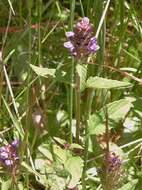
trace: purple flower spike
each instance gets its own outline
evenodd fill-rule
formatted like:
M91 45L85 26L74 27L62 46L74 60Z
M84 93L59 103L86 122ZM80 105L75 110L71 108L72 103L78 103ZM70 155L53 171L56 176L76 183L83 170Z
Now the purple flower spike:
M68 49L70 51L71 55L75 56L77 59L81 59L86 58L92 53L95 53L99 48L97 41L95 37L93 37L93 29L92 24L90 24L89 18L85 17L83 19L77 23L73 31L66 32L66 36L69 41L64 43L64 47Z
M8 167L15 167L13 166L17 165L17 163L19 159L18 152L17 153L17 148L19 144L19 140L14 140L11 144L7 144L7 145L1 147L0 150L0 160L3 165L3 166Z
M121 168L122 162L119 157L118 155L117 155L113 152L109 154L108 159L108 164L109 172L119 170L120 166Z

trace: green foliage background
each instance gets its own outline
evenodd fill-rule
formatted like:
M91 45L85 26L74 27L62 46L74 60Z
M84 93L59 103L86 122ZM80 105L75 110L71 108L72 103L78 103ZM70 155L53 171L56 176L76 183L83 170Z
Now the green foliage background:
M1 145L9 143L16 138L20 139L20 145L19 150L20 162L18 166L18 170L13 172L8 168L1 167L0 182L2 190L14 189L25 190L39 190L45 189L56 190L79 189L98 190L103 188L103 190L112 190L107 185L103 186L102 176L98 173L103 167L104 164L106 125L107 120L110 149L115 150L121 158L123 163L123 174L119 183L116 189L138 190L142 190L142 152L141 148L142 140L142 42L142 0L111 0L98 37L98 43L100 47L99 51L90 58L92 65L86 62L77 65L77 69L73 65L74 61L62 44L66 41L65 31L70 31L81 17L87 16L94 25L94 34L96 33L107 2L106 0L35 0L36 1L28 0L0 0L0 33L1 39L0 43L2 55L0 69L0 141ZM75 68L80 78L80 109L81 119L80 117L79 141L77 141L75 133L77 109L76 111L74 94L75 88L75 81L73 76ZM92 104L88 112L88 105ZM40 117L40 121L35 119Z

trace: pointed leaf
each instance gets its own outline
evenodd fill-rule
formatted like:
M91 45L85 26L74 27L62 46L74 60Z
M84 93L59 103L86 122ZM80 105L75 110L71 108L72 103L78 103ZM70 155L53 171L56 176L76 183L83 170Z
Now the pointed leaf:
M37 75L45 77L50 76L55 77L55 73L56 69L52 69L40 67L30 64L30 66Z
M127 99L123 99L107 104L106 107L102 108L99 112L99 113L91 115L89 118L88 124L89 128L88 129L89 135L97 134L95 135L103 134L105 131L105 114L104 112L107 106L107 112L109 120L109 128L111 128L113 127L112 122L113 121L117 122L122 119L124 118L131 108L133 106L131 102Z
M107 108L108 116L109 118L116 121L117 120L123 119L129 111L131 107L132 108L133 107L132 102L127 99L120 99L120 100L112 102L112 103L107 104ZM105 108L102 108L100 111L101 116L104 117L105 117L105 113L104 112Z
M65 167L66 171L68 171L70 173L71 177L70 181L68 185L68 189L69 188L71 189L75 187L79 181L81 177L83 169L83 160L79 157L70 157L65 163Z
M117 190L135 190L136 184L138 183L138 179L135 179L131 181L126 184Z
M128 88L132 86L132 84L127 82L125 82L114 80L109 79L100 77L95 76L97 77L91 77L87 80L86 87L89 88L105 89L120 88Z
M52 161L53 160L51 152L48 150L48 146L45 144L43 144L39 146L38 149L43 155Z

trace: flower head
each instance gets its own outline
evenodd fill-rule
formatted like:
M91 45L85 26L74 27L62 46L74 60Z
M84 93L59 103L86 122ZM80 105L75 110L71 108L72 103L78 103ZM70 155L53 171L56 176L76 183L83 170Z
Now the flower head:
M11 167L15 165L19 159L18 153L17 152L17 148L19 144L19 140L14 140L12 143L4 146L0 147L0 160L3 165L7 167Z
M123 173L123 175L125 174L123 169L122 158L117 152L110 151L109 153L107 152L103 160L103 164L102 167L99 172L102 183L103 188L105 188L107 185L108 190L109 189L117 190L121 182L122 178L121 177Z
M79 59L84 58L89 56L89 54L94 53L99 49L96 38L93 35L93 27L88 18L87 17L83 17L82 20L77 23L73 31L66 32L66 36L68 40L68 41L64 43L64 47L68 49L72 55L78 58Z
M122 164L122 162L119 157L119 156L114 153L115 152L110 152L107 159L108 161L108 171L111 172L115 171L119 171L120 168Z

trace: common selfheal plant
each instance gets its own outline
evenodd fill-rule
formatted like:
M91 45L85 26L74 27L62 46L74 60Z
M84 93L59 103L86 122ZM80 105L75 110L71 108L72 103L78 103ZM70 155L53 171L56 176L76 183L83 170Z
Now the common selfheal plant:
M17 163L19 160L18 152L17 149L19 145L19 140L15 140L10 144L8 144L4 146L0 147L0 161L3 165L4 166L10 168L14 167Z
M73 31L66 32L66 36L68 40L68 41L64 43L64 47L68 49L72 55L79 59L85 58L89 56L91 54L96 52L99 48L97 41L95 36L93 36L93 27L88 18L87 17L83 17L82 20L77 23Z
M118 155L114 152L109 152L103 161L104 163L102 168L102 172L100 172L100 176L102 181L103 189L104 190L114 190L118 189L119 183L121 182L121 178L123 169L122 165L122 160L119 155ZM124 173L123 174L124 176Z
M122 163L122 162L118 155L117 156L114 152L110 152L108 155L107 161L108 161L107 165L108 163L107 169L108 167L108 172L118 172L119 173Z

